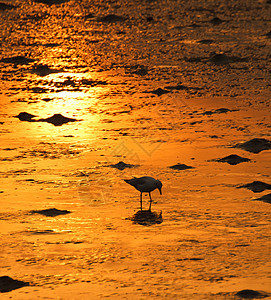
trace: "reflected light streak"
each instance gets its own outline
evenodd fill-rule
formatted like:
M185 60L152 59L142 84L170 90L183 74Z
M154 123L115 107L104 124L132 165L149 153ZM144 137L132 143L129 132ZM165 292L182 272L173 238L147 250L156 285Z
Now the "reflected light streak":
M31 107L34 108L28 113L32 113L37 116L37 119L44 119L52 116L55 114L60 114L65 117L78 119L78 122L73 122L56 127L55 125L45 123L41 126L31 126L32 135L42 135L51 136L55 134L67 131L71 134L79 135L81 139L95 139L96 130L100 123L101 118L97 106L99 105L98 98L108 89L103 86L98 86L100 81L95 78L91 77L84 73L55 73L43 77L43 79L36 88L40 88L42 92L35 95L38 99ZM36 123L40 125L42 123Z

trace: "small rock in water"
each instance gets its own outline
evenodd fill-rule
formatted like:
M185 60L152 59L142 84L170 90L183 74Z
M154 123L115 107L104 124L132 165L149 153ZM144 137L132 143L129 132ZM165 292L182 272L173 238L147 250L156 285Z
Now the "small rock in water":
M132 168L137 166L132 164L127 164L122 161L121 161L116 164L109 165L111 166L109 167L116 168L122 171L123 170L127 168Z
M60 114L54 114L53 116L45 119L39 119L38 121L50 123L56 126L60 126L64 124L70 122L74 122L79 120L72 118L70 118L66 117Z
M246 290L242 290L236 293L235 295L242 298L249 299L258 299L265 298L269 296L267 293L263 292L255 291L256 290L244 289Z
M271 148L271 141L268 140L263 138L255 138L246 142L235 145L234 147L243 149L250 152L254 153L258 153L264 150L270 150Z
M182 170L191 169L195 167L184 165L186 164L182 164L178 163L178 164L168 167L175 170Z
M138 224L147 226L157 224L161 224L163 221L162 214L162 210L158 215L158 213L147 210L141 210L137 212L136 212L131 219L133 222Z
M238 156L238 155L233 154L228 156L227 156L223 158L215 160L215 161L220 162L225 162L231 165L236 165L242 162L246 162L251 161L250 159Z
M271 204L271 193L266 195L265 195L259 198L253 200L265 202Z
M66 210L59 210L55 208L51 208L53 209L36 210L32 210L31 213L34 214L39 214L50 217L54 217L59 215L63 215L71 213L70 211Z
M0 279L0 292L3 293L12 291L12 290L27 286L29 286L29 283L27 282L16 280L15 280L8 276L1 276Z
M14 117L20 118L18 119L21 121L35 122L36 121L32 119L36 116L31 114L30 114L26 112L20 112L22 113L18 113L20 114Z
M240 188L246 188L254 192L254 193L258 193L263 191L267 189L271 190L271 184L269 184L259 181L252 181L254 182L250 183L237 187Z

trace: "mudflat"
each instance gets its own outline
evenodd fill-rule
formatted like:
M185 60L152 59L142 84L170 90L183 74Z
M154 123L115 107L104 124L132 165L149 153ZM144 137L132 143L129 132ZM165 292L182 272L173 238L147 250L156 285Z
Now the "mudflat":
M0 131L1 135L0 154L0 250L0 285L1 299L258 299L271 299L270 259L271 145L270 19L271 1L148 1L63 1L49 0L0 2L0 88ZM134 177L151 176L163 182L162 195L156 190L152 192L152 212L148 212L149 195L143 195L143 210L140 212L140 193L123 180Z

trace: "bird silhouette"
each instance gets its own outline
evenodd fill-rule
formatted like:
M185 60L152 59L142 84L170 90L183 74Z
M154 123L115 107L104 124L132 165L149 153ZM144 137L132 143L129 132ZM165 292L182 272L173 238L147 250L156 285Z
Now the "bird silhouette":
M144 193L148 193L149 195L150 200L149 207L149 211L151 211L152 198L151 197L151 192L157 189L161 192L159 193L162 194L161 188L162 190L162 185L161 181L148 176L142 176L144 177L137 178L135 177L131 179L125 180L124 181L134 187L139 191L140 191L140 207L142 212L142 194Z

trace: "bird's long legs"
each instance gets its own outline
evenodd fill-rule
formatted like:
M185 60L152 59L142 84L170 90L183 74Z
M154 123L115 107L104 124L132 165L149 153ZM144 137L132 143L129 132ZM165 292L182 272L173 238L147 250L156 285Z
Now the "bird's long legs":
M151 194L149 191L150 202L149 207L149 211L151 211L151 205L152 201Z
M150 204L149 202L149 211L151 211L151 205L152 201L151 194L149 191ZM143 194L141 191L140 196L140 208L142 212L142 194Z

